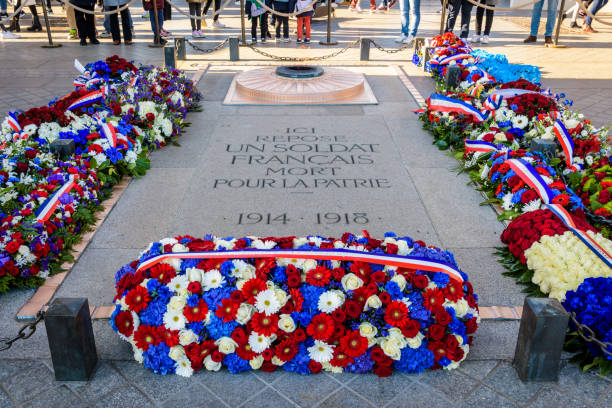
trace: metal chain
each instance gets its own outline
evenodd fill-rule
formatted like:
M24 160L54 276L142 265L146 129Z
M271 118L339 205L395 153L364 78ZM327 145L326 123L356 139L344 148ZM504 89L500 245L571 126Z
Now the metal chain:
M4 351L9 349L13 343L20 339L24 340L29 338L35 333L37 324L41 322L44 318L44 312L40 311L36 314L36 319L31 323L24 325L19 331L16 337L12 338L0 338L0 351Z
M228 43L229 39L230 38L227 38L214 47L210 48L203 48L195 44L190 40L186 38L186 42L194 49L203 53L211 53L220 49Z
M575 312L570 313L570 317L577 329L578 334L587 342L592 342L598 345L605 354L612 356L612 351L609 351L608 348L612 349L612 343L604 342L597 339L592 329L587 326L580 323L576 320L576 316Z
M341 49L330 54L324 56L310 57L290 57L280 56L274 55L255 47L251 44L246 44L247 47L251 49L255 52L261 55L275 60L282 61L297 61L301 62L306 61L317 61L329 59L339 55L354 47L362 40L358 39L351 43L347 46Z
M376 48L380 51L385 52L391 54L397 53L407 49L411 47L411 43L407 44L404 45L399 48L395 49L386 49L381 46L374 41L375 40L370 40L370 43Z

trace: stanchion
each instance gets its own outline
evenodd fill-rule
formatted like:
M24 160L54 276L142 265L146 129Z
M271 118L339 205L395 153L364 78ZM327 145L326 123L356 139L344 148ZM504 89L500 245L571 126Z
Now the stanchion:
M559 10L557 21L557 22L553 44L547 44L547 47L556 48L566 48L566 45L562 45L558 44L558 41L561 27L563 19L565 0L561 0L561 4Z
M246 39L246 35L245 20L244 0L240 0L240 9L241 29L241 38L240 45L242 46L247 45Z
M235 37L231 37L230 36L229 41L230 61L238 61L239 59L239 38Z
M443 2L441 15L440 30L440 34L441 36L444 32L445 27L446 13L448 0L444 0Z
M53 43L53 42L50 29L50 25L48 19L48 15L46 5L46 1L43 0L42 3L43 12L45 23L48 39L49 44L45 44L40 47L45 48L57 48L62 46L62 44Z
M161 40L159 22L157 9L156 0L151 0L153 3L154 20L154 24L155 36L153 44L148 44L149 47L154 48L159 48L163 47L163 44L161 44Z
M371 40L367 38L361 38L360 45L361 45L360 50L360 61L369 61L370 49L370 42Z
M332 8L331 4L332 0L327 0L327 37L326 41L322 41L318 42L322 45L336 46L339 43L336 41L331 41L331 16Z

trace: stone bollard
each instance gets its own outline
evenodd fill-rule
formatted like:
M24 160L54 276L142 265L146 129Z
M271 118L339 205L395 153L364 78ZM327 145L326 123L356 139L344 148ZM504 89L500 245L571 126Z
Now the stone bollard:
M185 37L181 36L178 36L174 37L175 59L178 60L186 60L186 54Z
M541 153L545 158L551 157L555 157L556 154L557 144L554 140L548 140L539 138L535 138L531 140L530 151Z
M171 44L166 44L164 47L164 54L165 66L167 67L176 68L176 56L174 44L170 45Z
M557 381L560 369L560 359L568 325L569 315L557 299L543 298L525 298L513 364L517 371L519 378L523 381Z
M461 74L462 76L461 69L456 65L448 65L446 71L445 78L444 78L446 86L452 88L456 88L461 81Z
M239 47L240 39L237 37L230 37L229 40L230 60L231 61L238 61L239 59Z
M433 49L433 47L426 46L428 47L423 47L423 54L422 59L423 57L422 70L425 71L426 69L426 65L429 61L431 57L430 53Z
M56 381L87 381L93 373L98 360L89 307L87 298L55 298L44 315L44 319Z
M370 56L370 39L366 38L361 38L360 43L360 61L369 61L370 59L369 54Z
M75 143L73 139L57 139L50 143L50 149L51 153L58 155L61 160L65 159L73 156L75 152Z

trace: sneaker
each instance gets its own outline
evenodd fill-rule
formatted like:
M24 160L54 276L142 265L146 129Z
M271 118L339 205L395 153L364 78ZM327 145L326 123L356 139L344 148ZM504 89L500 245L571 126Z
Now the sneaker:
M587 34L593 33L597 33L598 31L593 29L590 25L586 24L584 24L582 31L582 33L589 33Z
M5 17L4 18L8 17L8 13L6 12L0 12L0 18L1 18Z
M391 1L388 6L387 9L388 10L389 10L396 4L396 0L391 0Z
M266 43L266 37L262 37L261 40L262 45L264 43Z
M394 40L397 43L403 43L404 41L408 36L407 36L403 34L402 35Z
M201 30L197 30L198 37L201 38L205 38L205 36Z
M478 34L474 34L471 39L470 41L473 43L479 43L481 39L481 36Z
M194 30L192 33L192 38L199 38L199 35L197 30Z
M387 9L386 5L385 7L383 3L382 3L378 6L377 10L378 10L382 11Z
M280 43L281 41L281 37L276 37L275 39L276 43Z
M227 26L223 24L218 21L214 21L213 24L213 28L224 28Z
M172 35L171 32L167 31L163 29L161 29L160 34L160 36L166 38L171 36Z
M488 35L484 35L481 40L480 42L483 44L488 44L489 42L489 37Z
M110 38L111 36L111 34L106 31L104 31L97 36L100 38ZM71 32L72 34L72 29ZM76 31L75 32L76 34Z
M297 42L298 44L302 42L302 39L301 38L297 38L296 40L296 44Z
M306 44L310 44L311 41L310 38L306 38L305 40L304 38L304 43Z
M401 42L405 44L409 44L414 40L414 36L413 35L409 35Z
M7 31L2 31L0 34L0 39L4 40L7 39L16 39L20 38L20 36L11 32Z
M578 25L576 21L572 21L570 25L570 28L578 29L583 28L579 25Z
M545 44L553 44L552 36L545 36Z
M53 12L51 8L49 7L47 11L48 16L49 15L54 13Z
M283 41L285 43L289 43L290 41L290 39L288 38L284 38Z
M254 37L251 39L251 43L253 44L256 44L257 43L257 39L258 38Z

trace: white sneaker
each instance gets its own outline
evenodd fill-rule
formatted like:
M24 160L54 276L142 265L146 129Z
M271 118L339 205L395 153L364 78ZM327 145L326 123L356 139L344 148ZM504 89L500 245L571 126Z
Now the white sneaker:
M394 40L397 43L403 43L406 38L408 38L408 36L407 36L402 33L402 35Z
M481 40L480 42L483 44L488 44L489 42L489 36L485 35L484 35Z
M414 36L413 35L409 35L401 42L405 44L409 44L414 40Z
M224 28L227 26L223 24L218 21L214 21L213 24L213 28Z
M19 39L20 37L20 36L11 32L7 31L3 31L0 33L0 37L2 40L9 39Z
M473 43L479 43L481 40L481 36L477 34L474 34L471 39L470 41Z

